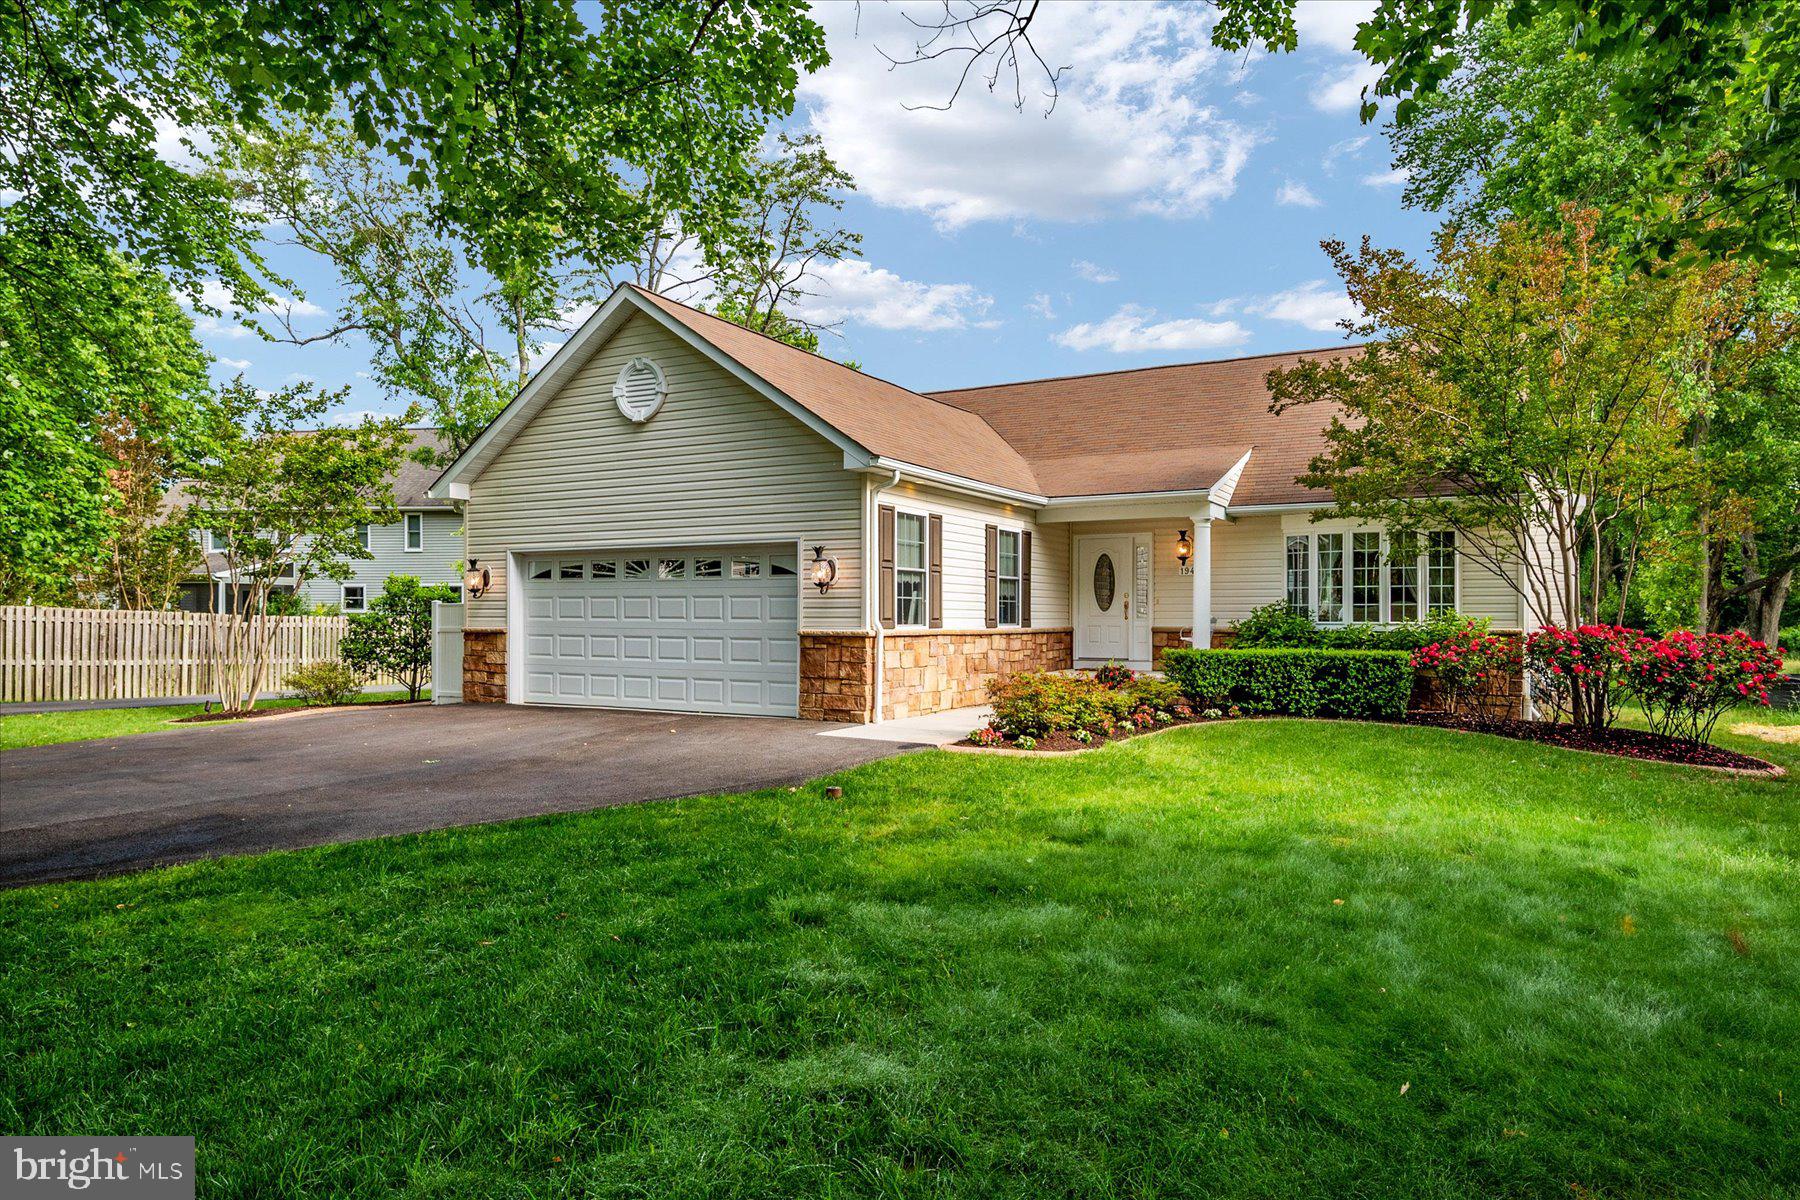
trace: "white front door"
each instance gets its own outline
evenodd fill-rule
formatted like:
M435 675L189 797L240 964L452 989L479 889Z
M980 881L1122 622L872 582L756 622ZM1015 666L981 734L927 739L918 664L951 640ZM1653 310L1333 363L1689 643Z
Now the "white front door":
M1133 536L1125 535L1092 535L1077 537L1075 587L1075 658L1081 662L1126 661L1132 657L1132 624Z

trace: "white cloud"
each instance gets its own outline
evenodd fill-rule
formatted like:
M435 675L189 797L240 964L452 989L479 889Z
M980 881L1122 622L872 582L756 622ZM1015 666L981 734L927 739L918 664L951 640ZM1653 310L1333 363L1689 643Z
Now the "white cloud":
M1036 292L1027 305L1027 311L1033 315L1046 320L1054 319L1055 315L1052 298L1048 293Z
M1382 73L1380 65L1357 61L1338 68L1321 77L1311 97L1313 107L1324 112L1356 112L1363 100L1363 90L1374 83Z
M222 356L218 356L215 361L220 365L240 372L250 369L253 365L250 359L238 359Z
M990 220L1091 220L1123 213L1186 216L1201 213L1231 193L1258 135L1222 114L1208 101L1211 85L1230 83L1234 57L1210 46L1213 11L1202 5L1089 2L1043 6L1033 26L1034 40L1063 72L1054 112L1045 118L1049 87L1034 63L1023 63L1024 110L1014 109L1010 72L994 93L974 74L949 111L925 108L948 100L962 65L959 56L891 68L878 50L906 59L921 34L906 16L930 23L942 13L941 5L828 5L812 10L827 29L833 62L801 84L813 127L874 203L923 212L948 230Z
M859 260L844 259L816 268L806 285L810 294L789 306L794 314L819 325L847 321L888 330L942 331L994 324L985 320L993 299L965 283L925 283L905 279L894 273Z
M1360 135L1340 140L1331 145L1320 159L1320 166L1327 175L1334 175L1342 160L1357 155L1371 140L1369 135Z
M1242 304L1243 313L1299 324L1308 329L1320 332L1338 330L1342 320L1359 320L1362 316L1360 309L1347 296L1325 280L1311 280L1291 289Z
M309 301L272 293L254 311L270 315L286 315L290 317L325 316L324 308ZM244 311L224 283L214 278L202 281L200 305L227 313L240 314Z
M1081 278L1090 282L1101 284L1116 282L1120 276L1114 271L1087 260L1075 260L1072 264L1075 273Z
M1405 168L1397 168L1388 171L1371 173L1362 177L1361 182L1365 185L1373 187L1394 187L1403 186L1410 177L1410 171Z
M1295 7L1294 16L1300 48L1319 47L1341 54L1355 53L1354 38L1358 25L1367 20L1377 8L1377 0L1302 0Z
M1303 183L1292 180L1284 180L1277 189L1275 197L1276 203L1280 205L1312 208L1321 206L1323 202Z
M1052 341L1075 350L1105 349L1117 353L1211 349L1240 345L1249 338L1249 332L1235 321L1214 322L1195 318L1178 318L1156 322L1154 310L1138 305L1126 305L1101 322L1077 324L1055 335Z

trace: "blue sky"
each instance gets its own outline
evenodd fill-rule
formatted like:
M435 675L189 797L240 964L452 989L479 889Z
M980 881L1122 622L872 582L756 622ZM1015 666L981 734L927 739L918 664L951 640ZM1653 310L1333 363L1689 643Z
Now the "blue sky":
M834 62L804 83L793 127L816 130L860 186L845 208L845 226L863 233L862 260L837 264L812 283L807 315L840 322L821 348L832 357L856 359L870 372L920 390L1330 345L1344 337L1332 324L1348 306L1318 243L1323 237L1360 238L1423 253L1434 221L1404 208L1379 127L1357 122L1358 93L1374 74L1349 45L1356 22L1372 2L1302 3L1299 52L1281 56L1224 54L1207 43L1212 9L1202 4L1060 4L1044 6L1035 41L1052 66L1066 65L1055 109L1046 115L1042 77L1028 74L1022 111L974 80L948 113L906 107L943 101L958 69L949 62L890 70L880 51L905 58L916 39L896 4L821 4ZM396 408L366 377L367 346L359 342L296 347L266 343L231 320L200 316L200 331L222 377L238 372L264 388L303 378L352 389L345 415ZM336 291L328 264L278 250L272 261L306 296L294 315L297 329L324 328Z

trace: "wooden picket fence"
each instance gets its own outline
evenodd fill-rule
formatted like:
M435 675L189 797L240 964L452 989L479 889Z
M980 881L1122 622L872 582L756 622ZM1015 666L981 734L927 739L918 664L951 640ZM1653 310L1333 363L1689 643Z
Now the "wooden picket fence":
M238 619L234 616L174 611L127 611L29 606L0 606L0 703L161 698L217 694L211 657L212 623ZM335 659L348 622L343 616L285 616L266 618L276 627L265 687L276 692L287 674L298 667ZM393 681L379 676L370 686L391 686Z

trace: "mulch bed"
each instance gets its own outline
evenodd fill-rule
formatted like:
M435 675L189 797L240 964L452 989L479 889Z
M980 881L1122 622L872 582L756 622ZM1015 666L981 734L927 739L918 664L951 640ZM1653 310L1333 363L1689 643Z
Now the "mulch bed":
M1406 723L1488 734L1561 747L1650 761L1748 771L1775 771L1775 764L1718 746L1688 742L1645 731L1626 729L1589 730L1566 724L1535 721L1460 716L1442 713L1418 712L1407 714Z
M402 698L397 700L370 701L347 705L302 705L279 708L259 709L238 713L216 710L174 719L171 723L211 723L225 721L240 721L266 717L289 716L299 713L345 708L371 708L412 702Z
M1055 732L1036 739L1036 745L1030 750L1025 750L1009 740L992 746L985 746L968 738L955 742L955 746L994 750L1003 749L1024 753L1067 752L1094 749L1104 745L1174 728L1198 724L1213 724L1241 718L1222 717L1210 719L1195 717L1152 726L1147 729L1128 728L1120 730L1109 736L1094 735L1089 742L1080 742L1067 732Z

